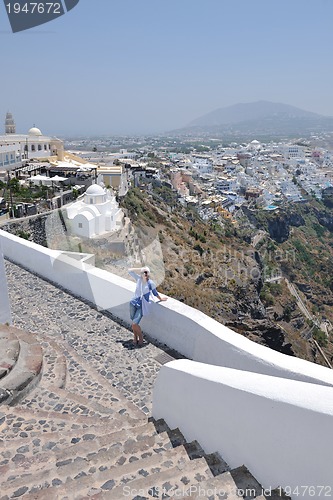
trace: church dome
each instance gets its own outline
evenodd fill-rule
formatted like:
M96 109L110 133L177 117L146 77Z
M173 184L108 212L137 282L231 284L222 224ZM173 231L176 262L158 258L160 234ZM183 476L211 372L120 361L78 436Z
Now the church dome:
M36 128L37 127L33 127L28 131L28 135L38 136L42 136L43 135L40 129Z
M103 187L97 184L92 184L94 185L89 186L89 188L87 189L85 194L92 196L98 196L105 195L105 191Z

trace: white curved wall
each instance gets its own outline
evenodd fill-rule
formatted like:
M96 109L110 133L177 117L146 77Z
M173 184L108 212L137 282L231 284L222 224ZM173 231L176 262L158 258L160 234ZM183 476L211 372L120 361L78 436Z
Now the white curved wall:
M167 302L154 305L151 315L143 319L141 325L145 332L191 359L206 363L286 378L333 386L333 371L321 366L293 357L287 356L255 343L236 333L201 312L169 297ZM124 321L130 321L128 304L136 287L134 282L117 276L88 264L86 260L77 260L77 253L71 257L69 253L48 249L0 230L0 234L4 255L14 262L18 263L75 294L92 302L100 309L108 310Z
M232 466L244 463L265 487L281 485L330 486L329 477L333 478L330 456L332 445L330 434L332 427L333 374L332 370L292 357L281 354L252 342L198 311L169 297L167 302L154 305L152 314L142 320L143 331L193 360L216 365L211 367L188 361L176 361L161 368L154 392L154 416L164 418L171 427L179 427L188 439L198 439L207 451L219 450ZM69 291L94 303L98 308L108 310L123 320L130 322L128 304L135 288L135 283L94 267L93 257L50 250L0 230L0 238L5 256Z
M4 262L2 249L1 242L0 238L0 324L3 324L7 323L11 324L11 316L9 300L8 293Z
M295 498L313 499L333 495L333 464L332 460L333 438L332 430L333 416L333 388L226 368L207 365L187 360L180 360L169 363L161 368L154 390L153 413L154 418L164 418L170 427L179 427L189 441L197 439L208 454L218 450L232 468L245 464L265 488L290 487L292 491L301 486L313 486L314 488L302 491L301 495L290 495ZM320 494L320 486L327 487Z

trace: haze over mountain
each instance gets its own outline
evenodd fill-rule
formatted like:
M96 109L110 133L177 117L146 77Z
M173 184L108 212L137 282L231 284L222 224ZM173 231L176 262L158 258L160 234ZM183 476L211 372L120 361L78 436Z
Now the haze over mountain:
M197 126L213 126L227 124L235 124L250 120L264 119L269 116L278 116L283 115L292 118L306 117L307 118L320 118L321 115L312 112L306 111L290 105L265 101L256 101L258 102L246 103L241 103L218 109L212 112L206 114L196 119L189 123L188 127Z
M266 101L259 101L250 103L241 103L226 107L217 109L194 120L179 131L186 133L196 132L219 133L252 133L269 135L292 134L306 134L316 132L329 131L333 131L333 117L325 116L289 105L281 103L277 103Z

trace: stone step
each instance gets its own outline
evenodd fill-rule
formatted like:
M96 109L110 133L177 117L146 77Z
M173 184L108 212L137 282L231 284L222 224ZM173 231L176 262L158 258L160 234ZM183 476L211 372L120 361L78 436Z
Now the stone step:
M184 445L189 456L192 460L196 458L205 458L214 476L230 470L229 466L222 458L219 453L215 452L216 453L206 454L203 449L197 441L193 441L189 444L179 429L170 429L166 423L164 419L155 420L152 416L147 420L153 424L158 432L167 432L169 436L170 440L174 446Z
M191 459L200 458L205 458L214 476L216 476L225 472L230 471L230 467L222 458L219 453L215 452L216 453L206 454L200 445L196 440L189 443L185 443L184 445L188 454Z
M240 495L246 500L250 500L259 496L263 494L263 489L262 485L258 482L246 467L243 465L239 467L231 470L231 474L235 483L237 486L238 490L244 492L244 495Z
M58 456L50 454L48 458L44 456L44 461L36 464L34 456L29 464L28 461L15 471L7 473L2 482L2 492L10 496L23 487L28 487L27 492L31 490L36 491L46 485L65 484L69 491L77 490L77 480L82 477L86 478L85 483L89 489L96 473L99 477L106 477L111 468L135 470L135 462L145 459L148 467L149 461L156 464L156 456L172 448L166 433L151 436L148 430L148 434L143 434L139 436L133 435L125 438L123 442L117 440L117 436L111 436L108 445L99 444L92 441L91 451L89 451L89 443L82 445L73 446L68 455L64 452Z
M99 417L117 414L114 409L104 407L98 403L92 402L86 398L65 389L56 388L48 389L41 387L37 387L34 391L29 394L21 403L18 407L38 410L51 411L61 414L69 414L93 417ZM127 409L123 407L122 412L126 413Z
M43 350L43 361L44 359L43 374L40 383L40 385L46 388L64 388L66 384L67 372L67 364L65 355L64 355L62 347L58 345L55 341L46 335L38 334L36 336Z
M105 461L105 465L99 467L91 462L89 471L78 473L74 479L65 480L57 486L48 486L48 481L44 482L43 489L38 491L37 488L32 489L27 497L29 499L31 494L35 500L44 499L48 495L54 498L72 498L68 494L69 491L75 491L75 497L87 498L97 493L108 492L112 493L112 489L122 489L126 483L148 478L149 475L163 474L163 472L173 468L182 468L190 460L184 447L166 449L158 448L155 452L145 457L147 453L143 453L144 457L137 456L133 455L130 460L123 463L123 456L118 454L119 460ZM58 474L56 478L59 482L62 481Z
M160 472L153 473L147 477L130 481L107 492L97 493L93 498L105 500L118 500L125 497L129 499L144 497L143 498L157 497L162 498L163 494L172 496L173 491L180 490L185 485L189 488L191 484L196 484L209 479L214 478L204 458L199 458Z
M46 359L46 366L44 366L43 375L40 385L63 398L66 393L61 393L61 389L67 390L70 398L81 403L94 412L110 414L114 411L130 414L131 416L140 418L143 412L135 405L130 401L104 377L91 367L87 361L77 354L75 350L66 344L62 345L61 341L56 342L45 334L36 336L41 340L44 351L44 359ZM42 405L42 400L37 402Z
M20 349L18 358L15 364L9 373L0 380L0 391L7 394L7 398L2 398L1 404L15 404L22 399L36 386L42 374L43 358L43 353L41 347L34 336L22 330L12 327L2 326L6 333L7 329L15 335L20 345Z
M77 457L85 457L89 456L89 461L97 462L99 452L104 462L106 453L110 453L110 457L119 454L123 456L131 455L137 450L146 452L149 446L154 447L158 446L171 447L171 444L166 434L158 436L152 424L147 423L142 426L113 432L101 435L96 435L90 431L90 432L74 439L74 443L67 444L59 446L56 441L51 441L44 446L43 452L37 453L33 453L33 447L28 443L16 449L15 454L24 454L24 460L17 464L17 468L14 474L9 464L0 467L0 472L3 482L12 475L21 476L29 473L33 474L34 480L37 480L37 473L43 469L42 480L49 472L52 468L56 468L56 463L68 462L74 462ZM9 459L11 458L8 451L2 454ZM135 442L136 436L140 436L136 444ZM14 483L19 485L19 477Z
M0 442L0 450L6 447L6 442L22 438L29 440L38 439L45 433L55 432L76 434L89 431L91 426L110 431L124 429L137 425L141 425L146 422L146 418L133 418L125 414L121 415L117 414L96 419L92 417L44 411L26 410L22 408L15 407L15 409L8 407L1 407L0 414L0 424L2 432Z
M186 498L202 500L200 499L218 500L222 499L233 500L240 500L241 496L238 494L239 492L230 472L225 472L220 475L202 482L192 484L189 486L184 486L180 489L174 492L174 498Z
M64 351L67 361L69 367L70 379L67 384L66 388L77 393L85 396L104 407L110 407L115 408L118 406L118 411L127 408L127 413L134 417L141 417L143 412L132 402L127 399L123 393L114 386L114 384L96 370L81 356L77 354L75 350L68 345L65 346Z
M30 431L34 424L29 424L21 433L25 436L8 439L0 438L0 465L3 458L8 458L9 454L16 455L17 449L28 444L32 454L36 454L54 448L59 451L67 448L73 444L81 441L84 436L89 436L94 435L98 437L102 437L114 432L126 431L131 432L132 427L140 427L146 425L144 420L135 419L119 418L120 419L105 422L99 425L97 420L94 425L80 426L75 424L70 429L50 432L39 432L35 435L31 435ZM0 431L1 429L1 417L0 419ZM85 438L87 441L89 438Z
M0 379L4 378L9 373L16 363L18 359L20 350L20 345L18 340L15 334L13 329L5 325L1 325L0 328Z
M187 442L184 436L179 429L180 428L170 429L170 428L167 424L163 418L156 420L152 417L151 417L147 420L150 422L154 425L158 433L165 432L167 432L169 436L171 442L174 447L181 445L187 445Z

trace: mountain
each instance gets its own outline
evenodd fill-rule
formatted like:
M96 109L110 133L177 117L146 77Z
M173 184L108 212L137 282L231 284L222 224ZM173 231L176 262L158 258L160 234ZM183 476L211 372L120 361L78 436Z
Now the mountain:
M209 133L254 134L270 135L315 133L333 130L333 118L304 110L290 105L265 101L258 101L250 103L240 103L213 111L194 120L177 132L186 133Z
M275 103L267 101L259 101L251 103L241 103L230 106L224 108L220 108L214 111L204 115L191 122L188 126L211 126L233 124L256 120L265 119L268 117L280 117L282 114L284 117L295 118L312 118L316 119L321 118L321 115L314 113L302 110L293 106L280 103Z

